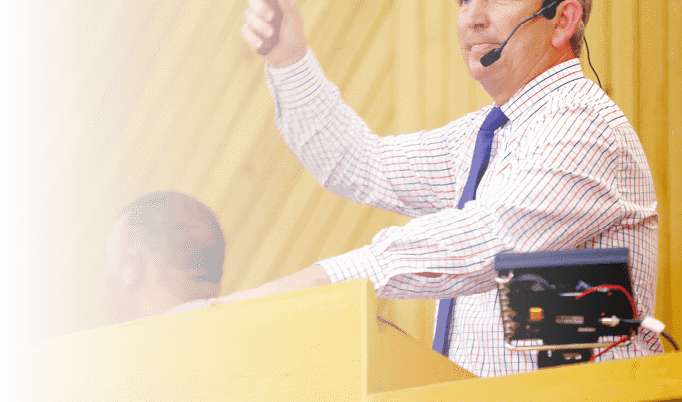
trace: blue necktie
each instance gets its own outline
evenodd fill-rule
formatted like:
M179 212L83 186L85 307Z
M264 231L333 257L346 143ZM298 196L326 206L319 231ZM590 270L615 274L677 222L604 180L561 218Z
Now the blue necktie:
M495 131L506 123L508 119L499 107L494 107L488 115L482 125L477 136L471 168L467 181L464 187L462 196L458 204L457 208L462 209L467 201L475 200L477 187L487 167L489 160L492 141ZM454 299L442 299L439 303L439 308L433 345L433 350L447 356L450 341L449 336L452 318L452 313L454 305Z

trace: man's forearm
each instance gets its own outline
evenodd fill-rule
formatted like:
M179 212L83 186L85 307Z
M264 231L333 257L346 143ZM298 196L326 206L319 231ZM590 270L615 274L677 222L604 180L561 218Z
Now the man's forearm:
M329 284L331 282L325 270L319 265L314 265L310 267L284 277L265 284L257 288L245 290L234 293L214 300L221 302L231 302L267 296L282 293Z
M326 272L321 265L314 265L310 267L271 282L265 284L255 289L261 296L283 293L323 285L330 284L331 282Z

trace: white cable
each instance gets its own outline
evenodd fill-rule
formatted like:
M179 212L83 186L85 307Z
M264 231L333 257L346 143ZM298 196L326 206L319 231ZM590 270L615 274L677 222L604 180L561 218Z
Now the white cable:
M655 332L659 334L663 332L665 328L665 324L662 322L652 317L648 316L641 321L640 325L645 328L651 331Z

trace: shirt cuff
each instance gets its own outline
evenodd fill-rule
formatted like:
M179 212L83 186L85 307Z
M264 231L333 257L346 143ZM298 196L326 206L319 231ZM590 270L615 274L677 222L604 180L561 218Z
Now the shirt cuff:
M320 265L324 268L332 283L336 283L360 279L368 279L372 281L376 290L383 286L389 279L383 273L376 259L370 252L368 247L363 247L343 254L320 261L316 263Z
M307 48L306 53L302 59L291 65L285 67L277 68L271 67L269 63L266 60L266 70L272 73L273 78L280 78L285 79L298 70L309 63L311 59L315 59L310 48Z
M310 104L322 93L323 89L324 74L322 68L309 48L303 58L297 62L289 66L281 68L272 68L267 62L265 68L268 85L273 97L277 109L284 108L291 109Z

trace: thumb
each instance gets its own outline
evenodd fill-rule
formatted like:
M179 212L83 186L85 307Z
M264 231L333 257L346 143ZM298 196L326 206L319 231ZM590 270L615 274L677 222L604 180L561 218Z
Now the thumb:
M277 4L277 6L281 9L283 13L291 12L292 11L296 12L297 10L296 0L275 0Z

